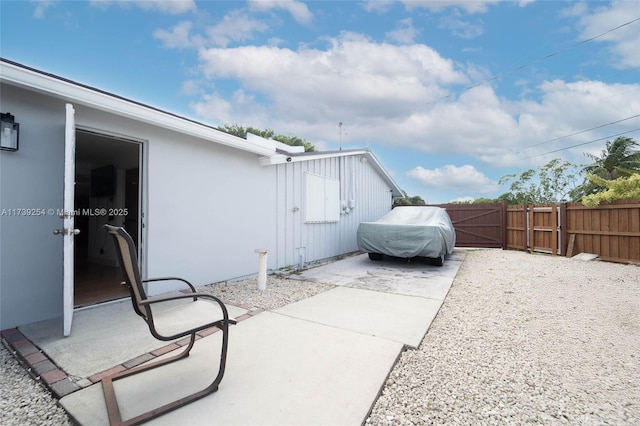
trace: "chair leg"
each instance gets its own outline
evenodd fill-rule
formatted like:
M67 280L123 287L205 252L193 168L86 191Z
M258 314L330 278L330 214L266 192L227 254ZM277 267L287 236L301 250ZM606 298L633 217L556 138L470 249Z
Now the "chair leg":
M149 364L141 366L106 377L102 379L102 383L110 425L116 425L131 426L140 424L201 398L217 390L220 382L224 374L226 359L228 339L228 325L220 326L223 333L223 339L219 370L217 375L213 382L204 389L195 393L170 403L147 412L126 421L122 420L117 400L113 386L113 381L153 369L176 361L189 356L189 354L196 340L196 333L191 335L190 341L185 350L175 356Z

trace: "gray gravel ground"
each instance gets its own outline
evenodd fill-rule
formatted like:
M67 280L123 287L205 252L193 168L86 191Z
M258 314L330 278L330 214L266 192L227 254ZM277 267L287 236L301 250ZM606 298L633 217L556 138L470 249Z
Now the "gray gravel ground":
M405 351L392 372L366 423L378 425L447 424L484 425L502 424L640 425L640 267L595 261L589 262L511 251L484 250L469 252L443 306L419 348Z
M600 262L582 262L564 258L496 250L469 251L443 306L419 348L405 351L392 371L366 423L373 425L449 424L474 425L512 424L631 425L640 423L640 267ZM69 421L63 411L40 385L34 381L2 345L0 385L0 425L68 425ZM259 292L254 279L204 288L229 303L273 309L333 288L328 285L269 277L266 292Z
M317 294L328 290L334 287L333 285L315 283L311 284L306 282L290 279L286 279L276 276L268 276L266 289L262 291L258 290L257 279L252 279L236 282L215 284L198 288L198 290L209 293L219 298L226 303L233 304L238 306L242 305L259 308L266 310L274 310L291 303L311 297Z
M7 426L45 425L58 426L72 425L64 410L58 406L48 391L33 379L4 345L0 345L0 363L1 367L0 378L0 425Z

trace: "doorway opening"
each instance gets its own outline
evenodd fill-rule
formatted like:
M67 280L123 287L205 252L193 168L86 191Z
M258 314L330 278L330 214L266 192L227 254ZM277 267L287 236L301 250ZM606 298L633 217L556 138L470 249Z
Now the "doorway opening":
M81 231L75 238L74 261L74 306L79 307L127 297L129 293L128 289L120 284L123 280L112 241L102 227L106 223L124 227L132 236L139 251L142 186L141 173L142 143L78 129L76 131L75 202L75 228Z

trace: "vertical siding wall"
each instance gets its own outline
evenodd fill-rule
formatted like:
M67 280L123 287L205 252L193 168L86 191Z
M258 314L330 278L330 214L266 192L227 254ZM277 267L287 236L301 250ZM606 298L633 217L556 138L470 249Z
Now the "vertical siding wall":
M357 251L356 231L360 222L376 220L391 210L392 202L391 189L362 155L347 155L349 156L318 159L277 165L276 174L278 192L277 197L277 263L276 268L297 267L304 263L313 262ZM305 202L304 185L305 173L340 180L340 198L347 203L353 199L355 207L348 212L341 213L338 223L305 223Z

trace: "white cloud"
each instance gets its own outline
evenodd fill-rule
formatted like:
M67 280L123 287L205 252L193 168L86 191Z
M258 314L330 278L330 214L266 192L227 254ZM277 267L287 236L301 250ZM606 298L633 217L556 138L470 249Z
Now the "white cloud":
M162 41L164 46L168 48L187 48L193 46L193 41L190 34L192 27L192 22L184 21L174 26L170 31L159 29L153 32L154 37Z
M497 191L498 187L497 182L492 181L486 176L471 165L464 165L459 167L452 165L447 165L443 167L429 170L419 166L407 172L407 176L419 181L422 187L442 190L463 191L469 193L489 194Z
M386 13L396 2L393 0L365 0L360 4L364 10L368 12L376 12L380 14Z
M90 0L90 3L95 6L103 7L107 7L112 4L116 4L127 7L130 6L135 6L144 10L157 11L164 13L177 15L196 11L197 7L194 0Z
M220 123L240 123L298 135L319 146L338 142L337 122L344 122L349 134L343 138L343 146L360 148L374 144L401 149L405 147L433 155L465 155L493 167L532 167L560 156L578 164L585 161L583 154L592 147L600 149L605 142L582 146L538 157L538 155L637 127L640 119L550 143L540 143L634 115L640 111L640 84L613 84L592 80L552 80L528 88L530 98L509 100L498 97L490 85L482 85L433 103L449 94L451 85L465 85L487 71L472 65L461 68L428 46L420 44L396 45L375 42L359 34L345 33L329 40L326 49L299 48L295 50L271 46L253 46L201 49L199 53L204 78L213 81L219 78L235 80L240 89L232 94L213 93L192 104L199 115Z
M588 4L585 2L578 1L580 2L573 2L567 7L561 10L560 16L567 17L578 17L584 15L588 10Z
M404 44L408 44L413 43L418 33L415 27L413 26L411 18L407 18L399 21L397 29L386 33L386 37L391 40Z
M452 34L460 38L469 40L478 37L484 33L484 28L480 25L471 23L463 20L456 14L442 17L439 21L439 28L450 30Z
M544 81L538 88L542 95L540 102L528 102L524 101L513 106L519 113L519 124L521 145L530 146L532 141L537 141L537 145L526 150L522 154L530 157L564 148L640 127L640 119L628 120L617 124L550 143L540 143L577 132L637 115L640 110L640 84L609 84L598 81L586 81L567 82L560 80ZM559 151L546 160L560 156L570 156L575 161L585 160L582 154L590 148L590 143L568 150Z
M615 1L605 6L599 7L592 13L585 16L580 19L581 34L579 39L587 39L599 35L628 22L640 17L640 9L637 1ZM622 68L640 68L640 20L606 34L593 41L596 42L607 42L611 44L612 60L612 65Z
M225 16L221 22L207 29L207 34L209 39L213 45L225 47L232 42L240 42L249 40L254 37L254 33L267 31L270 27L264 22L251 17L242 11L237 10L231 12Z
M40 19L44 18L46 10L56 5L57 2L52 0L32 0L33 3L35 3L35 7L33 15L36 18Z
M342 117L359 118L366 124L371 119L376 120L410 116L415 110L423 108L425 100L445 95L439 85L466 82L465 76L455 68L452 62L443 58L426 45L396 46L384 43L376 44L359 35L345 33L336 39L331 39L329 48L325 50L302 48L296 51L272 46L246 46L228 49L204 49L200 51L203 71L208 78L236 78L246 89L268 97L273 117L295 117L300 121L311 122L328 120L338 122Z
M265 22L253 18L248 14L241 10L233 10L226 15L216 25L210 26L205 29L206 36L195 34L192 22L186 21L181 22L170 29L170 30L158 29L154 32L153 36L161 41L166 48L202 48L213 45L213 46L226 47L232 43L245 42L254 38L255 34L259 32L266 32L269 28Z
M290 14L297 22L305 24L311 22L313 19L313 15L310 11L305 3L294 0L250 0L249 5L251 10L267 11L274 9L283 9L290 13Z
M190 105L196 114L202 117L205 117L219 124L225 124L234 123L232 111L234 107L232 103L219 95L217 92L208 94L204 94L198 102L195 102Z
M201 84L201 82L193 80L188 80L184 82L183 82L181 86L180 93L186 95L190 96L194 96L202 93Z
M435 12L443 10L447 8L453 8L464 11L469 14L480 13L484 13L488 10L488 6L496 4L500 1L498 0L490 0L482 1L478 0L474 1L464 0L403 0L405 7L410 10L418 8L425 8Z

